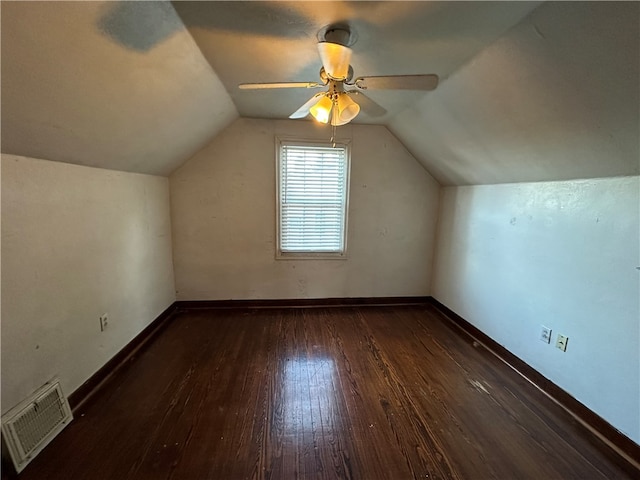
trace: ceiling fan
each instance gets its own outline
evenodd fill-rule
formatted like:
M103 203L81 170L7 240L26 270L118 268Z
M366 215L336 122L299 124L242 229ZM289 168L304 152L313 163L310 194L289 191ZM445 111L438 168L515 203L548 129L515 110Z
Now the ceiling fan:
M329 25L318 33L318 49L322 64L320 71L320 82L285 82L263 83L244 83L239 85L240 89L322 88L327 88L327 90L316 94L288 118L295 119L306 117L309 113L321 123L330 123L334 126L344 125L354 119L360 111L360 105L354 101L352 97L360 98L363 105L377 107L378 112L385 110L363 94L363 90L386 89L419 90L434 90L438 83L438 76L434 74L402 75L355 77L350 63L352 52L351 46L355 43L356 37L353 31L346 25Z

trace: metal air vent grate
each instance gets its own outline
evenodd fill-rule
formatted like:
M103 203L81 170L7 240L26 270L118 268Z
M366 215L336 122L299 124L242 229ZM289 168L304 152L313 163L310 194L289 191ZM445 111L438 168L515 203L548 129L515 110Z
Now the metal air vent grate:
M22 471L26 466L72 419L72 414L68 403L57 380L53 380L38 390L30 397L2 416L2 432L4 440L17 472Z

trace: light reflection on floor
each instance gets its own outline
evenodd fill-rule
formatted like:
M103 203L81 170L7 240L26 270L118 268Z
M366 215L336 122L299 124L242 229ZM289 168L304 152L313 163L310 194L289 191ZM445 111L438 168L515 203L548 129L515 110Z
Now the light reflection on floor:
M327 432L335 426L335 386L337 382L334 360L325 356L316 358L291 358L285 363L284 380L284 428L286 434L298 434L306 432Z

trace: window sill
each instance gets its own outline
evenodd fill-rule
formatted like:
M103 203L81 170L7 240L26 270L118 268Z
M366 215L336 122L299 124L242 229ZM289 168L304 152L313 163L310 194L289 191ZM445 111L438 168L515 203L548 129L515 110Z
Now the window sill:
M340 253L320 252L316 253L312 252L278 252L276 255L276 260L347 260L347 253Z

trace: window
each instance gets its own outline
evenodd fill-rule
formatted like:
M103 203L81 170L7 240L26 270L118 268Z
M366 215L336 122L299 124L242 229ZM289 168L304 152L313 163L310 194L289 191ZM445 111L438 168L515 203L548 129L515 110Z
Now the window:
M349 150L347 144L338 144L334 146L327 144L280 141L278 156L278 257L344 257L346 248L346 219L348 194Z

